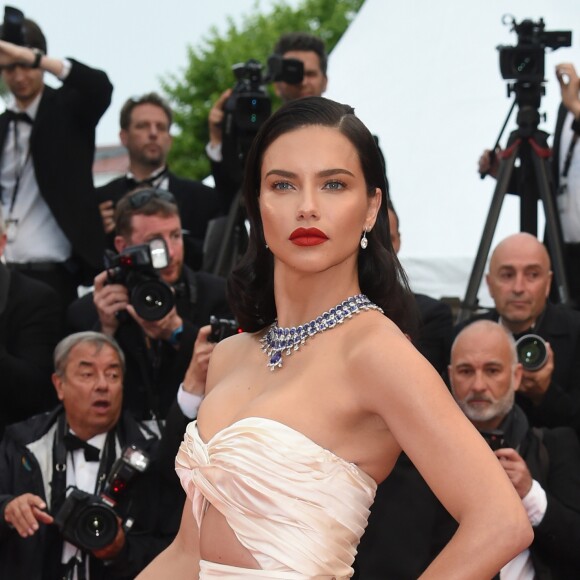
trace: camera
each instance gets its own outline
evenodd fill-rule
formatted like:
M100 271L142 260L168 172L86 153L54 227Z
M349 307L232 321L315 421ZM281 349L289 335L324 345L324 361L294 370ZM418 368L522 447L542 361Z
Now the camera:
M241 330L236 320L232 319L220 319L212 315L210 318L211 331L207 341L216 343L230 336L240 333Z
M548 352L546 343L540 335L531 334L527 334L516 340L516 349L518 361L522 364L524 370L531 371L535 371L540 369L546 364L548 357Z
M24 16L23 12L16 8L8 6L5 6L4 18L2 26L2 40L21 46L25 46L26 44L24 36Z
M544 54L546 48L556 49L562 47L570 47L572 31L546 31L544 22L541 17L537 22L527 19L522 21L518 24L513 16L504 14L503 23L512 25L511 30L516 32L518 41L516 46L498 46L501 74L504 79L536 84L541 84L544 80L545 69Z
M302 61L295 59L287 59L275 54L268 58L266 75L262 73L263 66L258 60L251 59L244 63L235 64L232 69L237 81L230 96L224 104L223 139L222 149L224 166L237 182L241 181L244 161L253 139L258 130L271 113L271 101L265 88L266 84L270 82L283 82L294 84L301 83L304 75L304 67Z
M129 247L117 254L108 250L105 255L105 262L108 273L108 284L121 284L127 287L129 294L129 300L140 317L148 321L154 321L159 320L168 314L175 305L174 293L171 287L160 278L158 271L169 265L169 255L165 241L161 238L155 238L148 243Z
M97 495L90 494L72 486L62 506L54 518L54 522L61 532L64 539L83 550L90 551L102 549L113 542L119 530L118 516L113 509L135 476L145 471L149 464L149 456L134 446L129 446L124 449L120 458L115 461L101 493Z
M509 447L505 438L502 430L496 429L498 430L484 431L479 432L488 444L490 448L494 451L498 449Z

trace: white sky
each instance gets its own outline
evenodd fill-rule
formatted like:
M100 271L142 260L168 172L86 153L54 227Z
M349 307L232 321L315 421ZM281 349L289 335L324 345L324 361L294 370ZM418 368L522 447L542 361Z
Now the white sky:
M256 5L266 13L274 0L215 0L211 1L189 0L12 0L9 4L22 10L25 15L38 23L47 38L49 55L56 57L71 56L89 65L106 71L114 86L113 101L97 127L97 145L118 144L118 114L123 103L128 97L155 90L161 91L159 79L171 73L179 73L187 65L187 45L198 46L202 38L207 36L212 25L225 31L227 16L231 16L235 22L240 22L243 15L253 13ZM287 4L296 6L300 0L286 0ZM47 84L56 84L47 76Z

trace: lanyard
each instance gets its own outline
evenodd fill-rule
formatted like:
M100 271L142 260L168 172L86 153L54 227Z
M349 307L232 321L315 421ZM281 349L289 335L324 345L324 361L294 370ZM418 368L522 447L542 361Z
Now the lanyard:
M21 179L24 173L27 164L30 158L30 140L26 145L26 154L23 162L20 165L21 157L21 150L18 127L19 121L16 119L13 120L14 140L14 145L15 167L14 173L15 177L15 183L11 197L8 215L8 219L10 219L12 215L19 190Z
M570 142L566 156L563 169L561 176L564 178L567 178L569 171L574 151L578 139L578 135L575 131Z

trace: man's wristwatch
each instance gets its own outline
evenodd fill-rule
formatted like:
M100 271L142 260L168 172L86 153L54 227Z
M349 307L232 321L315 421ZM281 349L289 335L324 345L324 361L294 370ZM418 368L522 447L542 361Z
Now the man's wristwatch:
M37 48L33 48L31 49L35 56L35 58L32 64L31 63L31 68L39 68L40 66L41 60L44 55L43 51Z

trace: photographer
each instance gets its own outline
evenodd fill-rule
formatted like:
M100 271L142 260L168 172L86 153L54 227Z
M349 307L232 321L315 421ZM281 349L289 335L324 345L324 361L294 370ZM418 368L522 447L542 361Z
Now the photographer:
M487 432L498 430L503 441L495 453L523 502L535 533L534 541L528 550L520 554L502 570L501 578L569 579L577 576L580 565L580 553L577 548L580 541L580 447L576 435L568 428L546 429L533 429L514 400L515 392L520 388L523 372L517 358L514 341L501 326L490 321L480 321L469 326L458 335L452 347L449 374L453 395L464 412L478 430Z
M93 507L89 525L81 518L74 524L54 524L62 505L70 505L70 496L65 500L66 489L72 486L87 493L98 495L106 490L105 481L114 469L122 449L131 445L150 455L156 450L157 437L122 410L124 356L115 341L101 333L87 332L72 335L62 340L54 350L55 370L53 381L61 405L53 411L10 426L0 446L0 577L33 579L78 578L100 579L133 578L170 541L160 533L158 500L161 492L156 471L151 469L137 475L120 495L115 508L118 529L97 524L97 512ZM89 550L64 539L77 534L93 544L108 531L113 540L98 549Z
M545 247L531 234L519 233L507 237L497 245L491 256L486 280L490 294L494 301L495 309L474 318L498 321L517 339L526 334L537 334L546 341L547 363L537 370L525 370L516 400L532 425L549 427L564 426L580 427L580 313L560 305L553 305L548 300L552 275L549 256ZM461 330L469 321L458 326L457 330Z
M5 256L9 268L45 282L55 288L63 308L76 298L78 285L89 281L102 267L104 237L92 177L96 125L110 103L112 87L106 74L71 59L58 59L48 55L46 40L40 28L16 9L7 7L0 37L0 66L3 80L9 91L7 110L0 115L0 171L1 201L7 226L8 240ZM44 84L45 71L62 81L62 86L56 90Z
M112 270L103 271L95 279L94 294L85 296L71 305L67 314L68 328L72 331L95 328L116 339L124 352L127 362L124 403L137 419L163 421L176 396L180 384L197 349L207 342L205 332L198 336L200 328L209 324L210 315L224 316L228 313L225 295L225 280L203 272L194 272L185 265L182 231L178 208L171 193L163 190L149 188L134 191L121 198L117 204L115 214L116 233L115 246L119 252L130 253L133 248L157 240L164 240L168 254L168 265L158 271L146 274L157 284L170 285L169 296L162 299L162 307L169 309L160 311L161 317L147 320L138 314L136 309L148 310L146 293L139 294L136 301L130 299L127 283L112 276ZM125 277L134 271L132 267L120 265L120 273Z
M274 54L278 55L285 59L296 59L302 62L304 66L304 73L301 82L294 84L281 81L274 84L275 92L281 99L283 103L307 96L321 96L326 91L327 81L327 56L324 42L319 38L311 34L300 32L295 32L281 35L274 48ZM232 94L232 89L226 89L211 108L208 119L209 133L210 139L206 147L206 151L211 163L216 189L231 198L236 194L240 187L240 182L233 179L224 168L222 152L224 108L228 99Z

